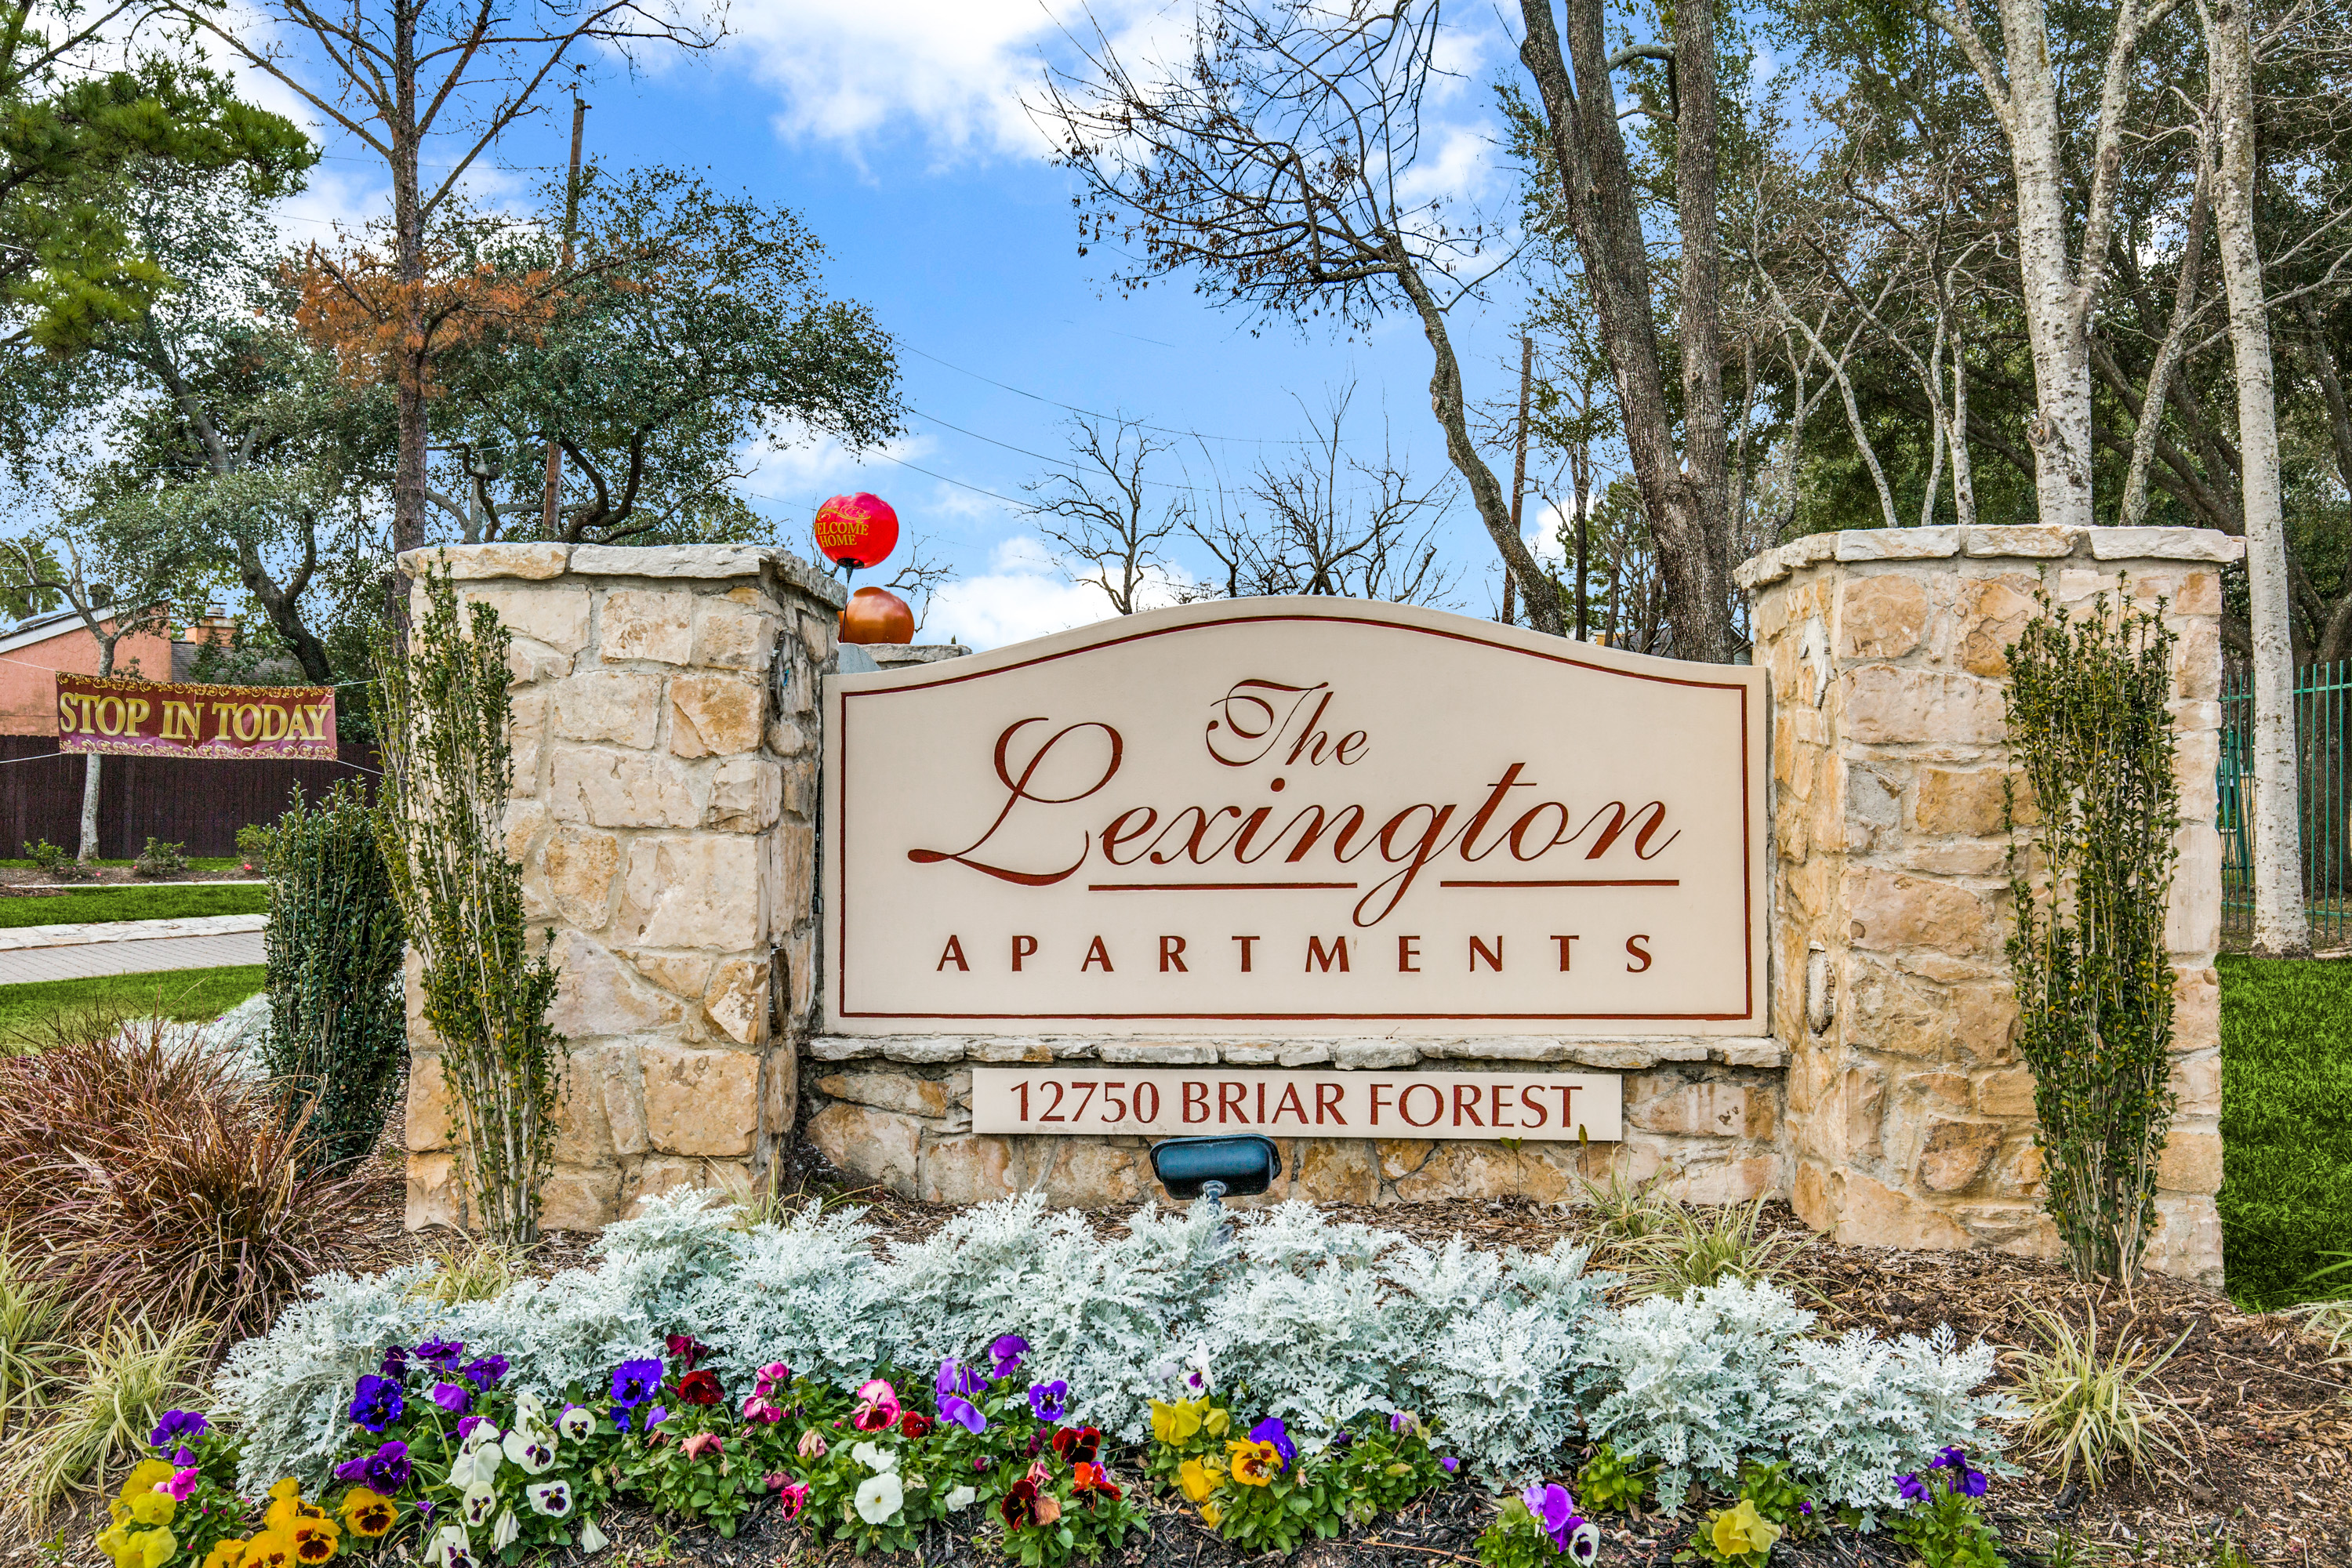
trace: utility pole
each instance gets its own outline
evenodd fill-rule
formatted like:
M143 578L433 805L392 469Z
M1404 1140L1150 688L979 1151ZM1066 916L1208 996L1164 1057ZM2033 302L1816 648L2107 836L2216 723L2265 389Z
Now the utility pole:
M561 257L562 268L567 276L574 263L584 122L588 106L575 95L567 185L566 213ZM562 454L557 442L551 438L546 444L544 485L541 515L541 538L553 540L557 533Z
M1522 368L1517 425L1514 477L1510 500L1510 521L1514 537L1522 539L1521 509L1525 491L1532 357L1532 336L1522 335ZM1506 624L1516 624L1514 599L1515 578L1507 563L1504 574L1502 620Z

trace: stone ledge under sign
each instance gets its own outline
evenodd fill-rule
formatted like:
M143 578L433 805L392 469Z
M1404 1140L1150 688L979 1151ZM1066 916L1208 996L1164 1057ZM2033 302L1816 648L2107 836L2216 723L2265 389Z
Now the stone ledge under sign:
M1221 1062L1231 1066L1297 1068L1328 1065L1344 1069L1396 1070L1424 1062L1543 1063L1623 1071L1643 1069L1667 1063L1706 1063L1741 1068L1782 1068L1789 1061L1784 1046L1773 1037L1669 1037L1619 1041L1514 1036L1304 1038L1276 1041L1212 1041L1194 1037L1101 1038L1087 1036L816 1036L803 1041L803 1054L814 1064L876 1060L910 1064L1010 1064L1085 1059L1140 1066L1192 1066Z

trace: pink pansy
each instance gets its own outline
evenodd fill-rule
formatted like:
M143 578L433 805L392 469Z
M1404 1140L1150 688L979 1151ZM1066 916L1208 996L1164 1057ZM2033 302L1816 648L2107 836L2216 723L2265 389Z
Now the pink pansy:
M784 1413L780 1407L756 1393L746 1399L743 1409L745 1420L772 1424L781 1421Z
M200 1478L200 1470L194 1468L184 1468L176 1470L170 1479L156 1483L153 1489L169 1495L176 1501L185 1501Z
M797 1447L796 1453L803 1459L824 1458L827 1451L827 1445L818 1430L812 1428L804 1433Z
M876 1379L862 1384L856 1392L859 1404L852 1416L851 1425L863 1433L881 1431L897 1424L901 1414L901 1405L888 1382Z
M783 1363L775 1363L759 1368L756 1374L755 1393L763 1397L774 1393L776 1389L788 1384L793 1376L792 1369Z
M788 1521L796 1518L805 1506L809 1487L805 1482L787 1482L787 1478L781 1473L767 1478L770 1489L777 1494L783 1518Z
M696 1434L685 1439L681 1445L682 1451L688 1459L698 1459L709 1453L723 1452L723 1442L717 1434L706 1432Z

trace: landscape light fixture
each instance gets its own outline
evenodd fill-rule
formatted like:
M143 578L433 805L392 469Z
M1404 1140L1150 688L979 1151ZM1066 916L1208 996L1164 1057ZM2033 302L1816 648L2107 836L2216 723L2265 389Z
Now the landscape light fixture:
M1172 1199L1181 1201L1205 1197L1213 1212L1222 1215L1223 1197L1263 1194L1282 1172L1278 1149L1270 1139L1257 1135L1170 1138L1151 1146L1150 1158L1156 1178Z

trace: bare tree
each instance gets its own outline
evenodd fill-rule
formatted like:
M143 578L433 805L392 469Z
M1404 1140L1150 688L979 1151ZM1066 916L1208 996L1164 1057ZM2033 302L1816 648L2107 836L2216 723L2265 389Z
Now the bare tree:
M885 585L910 600L918 634L923 629L937 589L961 574L953 565L932 553L935 542L927 536L916 539L908 548L907 557Z
M1608 49L1603 0L1566 0L1566 50L1549 0L1520 0L1525 36L1519 52L1542 97L1555 172L1583 261L1584 275L1615 377L1628 456L1652 531L1681 658L1724 663L1733 656L1731 561L1727 525L1727 434L1721 382L1721 311L1717 179L1717 61L1713 5L1676 6L1674 44ZM1683 384L1677 400L1667 394L1642 203L1626 150L1611 72L1644 58L1666 62L1675 145L1675 206L1682 244L1677 306Z
M1071 580L1100 587L1118 616L1142 610L1146 589L1170 576L1161 543L1183 521L1189 510L1181 494L1155 507L1147 489L1160 483L1145 476L1152 458L1171 449L1173 443L1155 438L1139 422L1119 415L1108 419L1079 415L1067 421L1069 454L1064 464L1043 479L1023 485L1035 500L1024 510L1044 536L1059 547Z
M279 80L324 118L383 160L392 184L393 317L398 446L393 485L394 551L423 544L427 504L427 410L435 290L428 286L428 232L471 168L518 120L533 110L538 93L560 70L583 71L588 57L609 53L626 58L649 44L707 50L723 37L723 21L716 11L695 16L679 9L686 0L354 0L345 7L309 0L258 0L251 8L223 8L207 0L161 0L193 29L215 36L243 62ZM448 143L429 185L424 166L426 142L437 136Z
M1450 476L1427 486L1415 480L1406 458L1394 451L1384 426L1378 458L1358 457L1345 435L1345 421L1355 393L1352 386L1332 393L1322 418L1307 414L1312 437L1289 461L1261 464L1245 492L1263 512L1261 527L1223 506L1186 515L1186 529L1219 560L1232 595L1326 595L1402 603L1444 603L1458 574L1443 559L1436 528L1454 494ZM1547 574L1545 593L1557 613L1559 594Z
M1558 635L1562 622L1549 579L1512 529L1507 489L1476 448L1449 313L1503 263L1484 254L1488 231L1449 216L1440 197L1413 195L1409 180L1420 150L1423 97L1435 76L1440 8L1429 0L1204 0L1182 62L1131 68L1098 29L1087 46L1085 73L1054 75L1036 111L1089 194L1081 233L1090 242L1114 238L1137 258L1118 279L1129 289L1187 272L1227 302L1305 322L1323 316L1359 329L1392 308L1411 309L1432 352L1431 401L1454 463L1505 565L1519 582L1535 628Z

